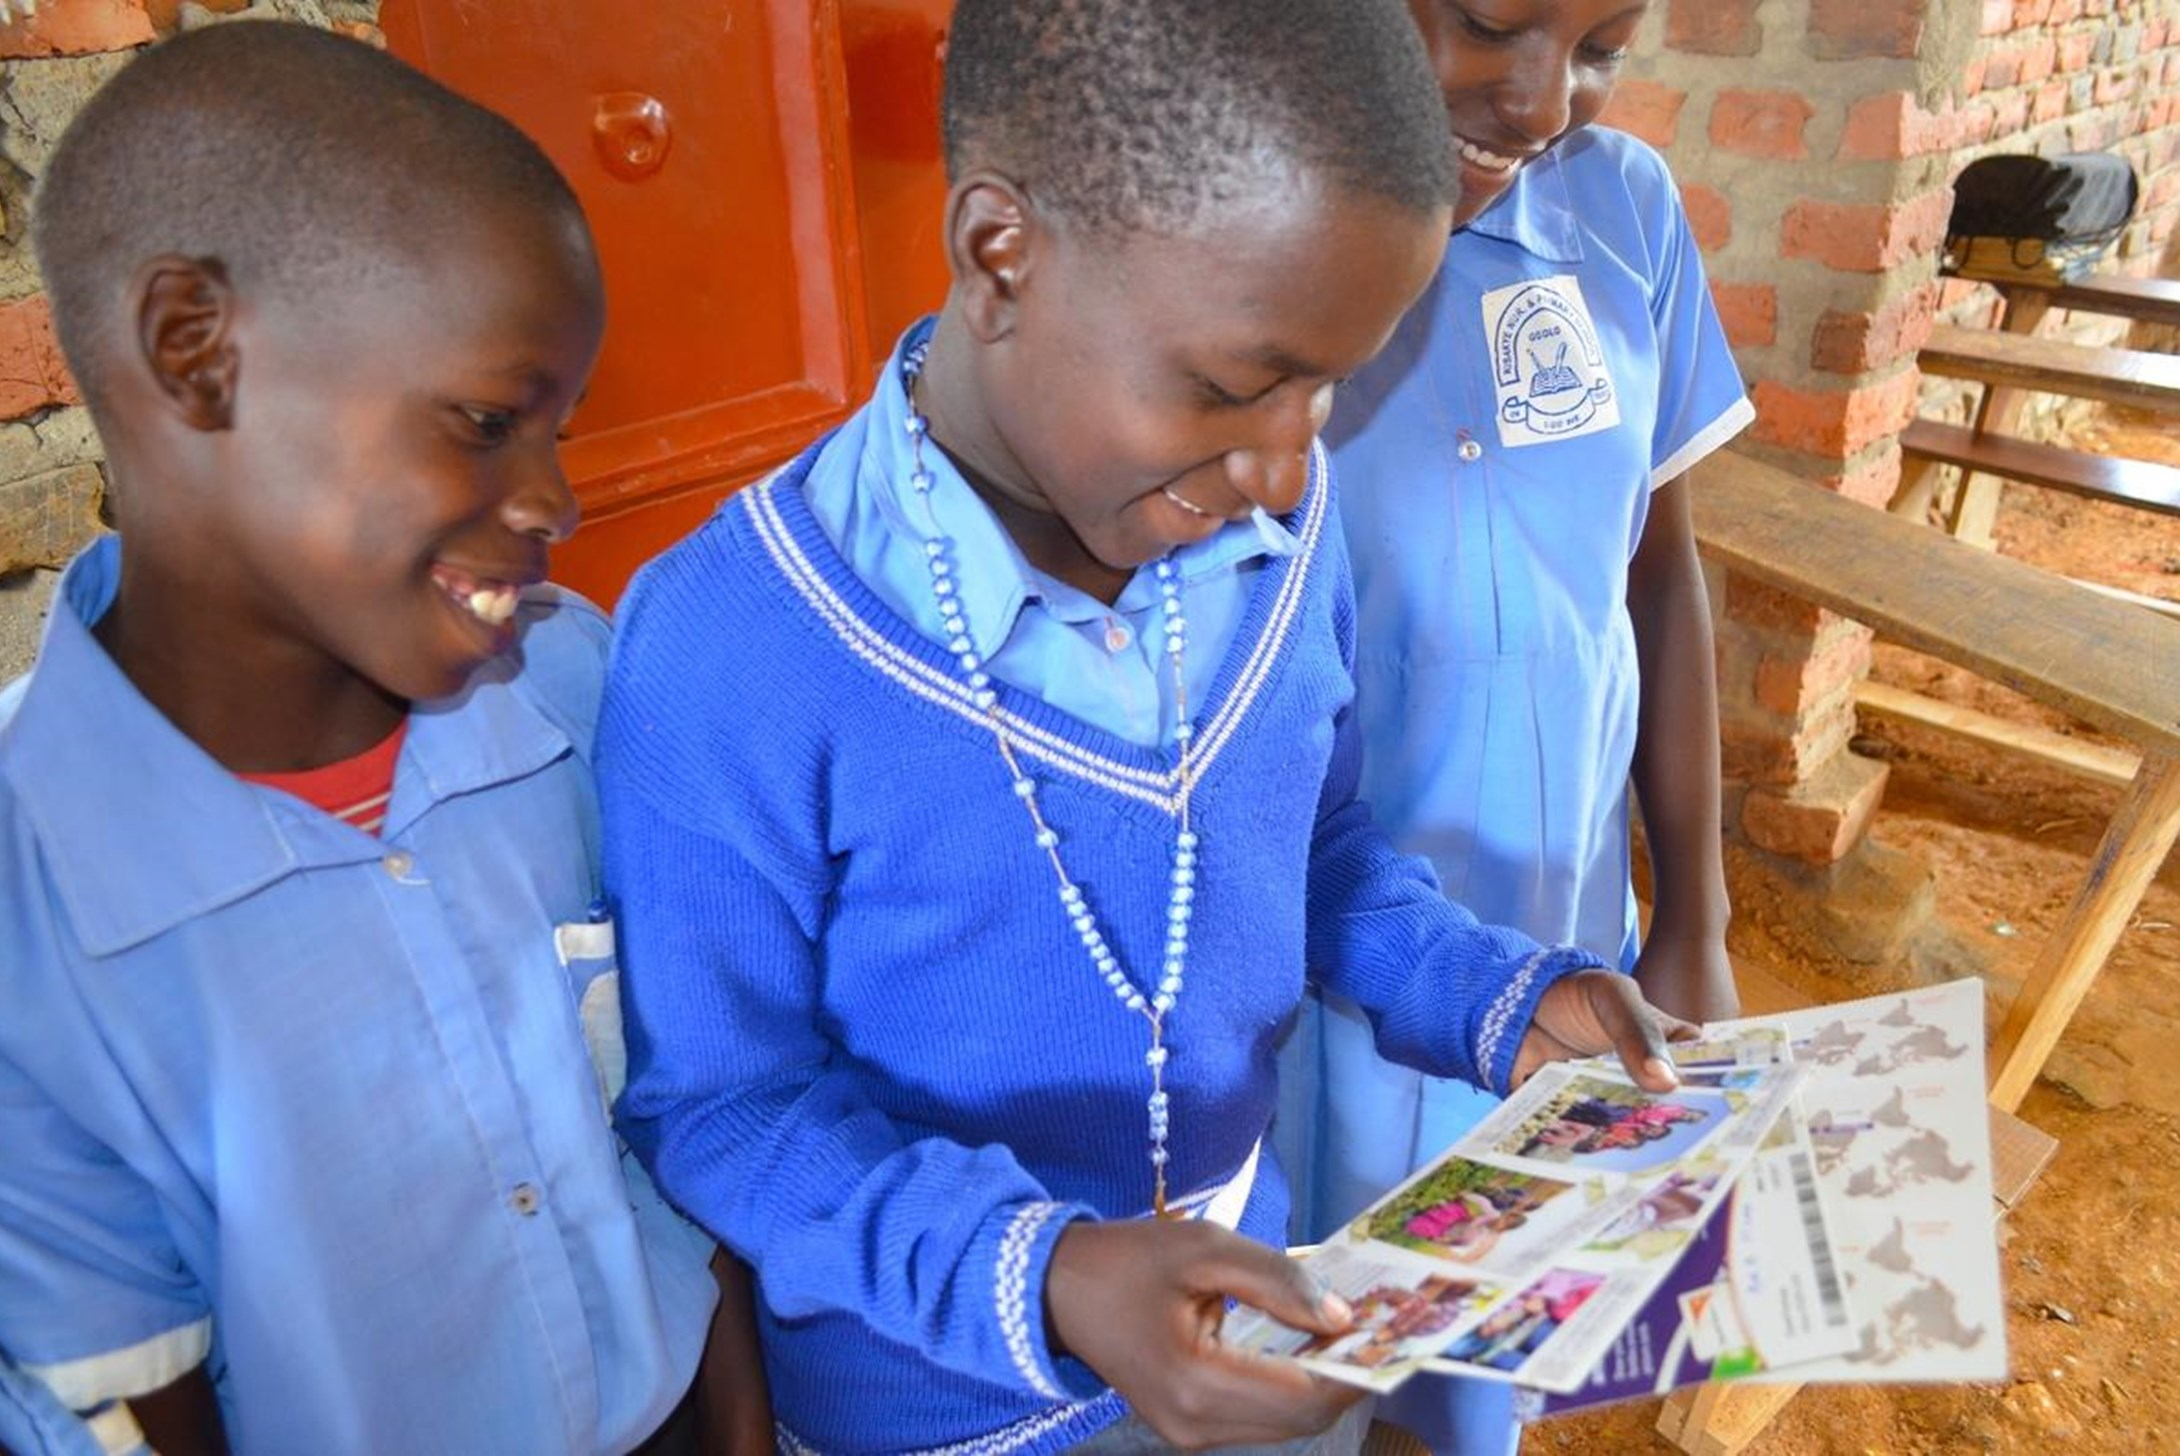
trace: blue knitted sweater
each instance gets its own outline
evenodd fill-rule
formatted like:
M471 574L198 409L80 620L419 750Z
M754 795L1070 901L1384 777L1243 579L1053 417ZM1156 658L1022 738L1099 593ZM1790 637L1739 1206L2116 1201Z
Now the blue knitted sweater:
M1070 1219L1136 1217L1148 1206L1146 1023L1117 1003L1087 959L989 729L942 646L919 637L847 571L802 497L815 449L644 569L624 599L597 758L605 809L607 878L619 914L631 1073L618 1124L670 1198L758 1267L772 1396L789 1451L1058 1451L1121 1415L1122 1404L1088 1369L1047 1349L1042 1291L1051 1248ZM1200 840L1187 984L1167 1022L1173 1190L1216 1188L1249 1159L1274 1109L1274 1041L1311 974L1373 1012L1388 1056L1504 1088L1520 1036L1546 986L1596 958L1483 927L1441 897L1425 864L1394 854L1354 797L1350 584L1320 457L1316 481L1290 523L1302 548L1264 571L1198 720L1191 818ZM1176 785L1168 760L1002 688L998 705L1069 868L1139 986L1155 975L1165 925ZM1279 1243L1287 1192L1267 1154L1239 1228Z

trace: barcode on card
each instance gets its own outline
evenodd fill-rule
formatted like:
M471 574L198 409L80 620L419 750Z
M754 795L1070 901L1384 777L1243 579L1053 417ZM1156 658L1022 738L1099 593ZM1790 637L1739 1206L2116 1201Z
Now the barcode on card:
M1849 1319L1833 1252L1818 1194L1813 1162L1805 1147L1794 1152L1791 1163L1795 1193L1823 1309L1825 1326L1830 1327L1845 1326Z

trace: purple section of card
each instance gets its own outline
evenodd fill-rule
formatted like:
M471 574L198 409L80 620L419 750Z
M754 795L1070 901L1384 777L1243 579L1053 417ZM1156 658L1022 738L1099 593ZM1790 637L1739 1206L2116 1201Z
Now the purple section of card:
M1681 1299L1684 1295L1723 1280L1736 1197L1730 1196L1720 1202L1657 1289L1600 1360L1590 1380L1574 1392L1559 1395L1524 1390L1520 1404L1524 1419L1549 1417L1630 1399L1646 1398L1708 1379L1710 1363L1696 1359L1684 1341L1676 1354L1668 1385L1660 1389L1658 1367L1672 1349L1682 1323Z

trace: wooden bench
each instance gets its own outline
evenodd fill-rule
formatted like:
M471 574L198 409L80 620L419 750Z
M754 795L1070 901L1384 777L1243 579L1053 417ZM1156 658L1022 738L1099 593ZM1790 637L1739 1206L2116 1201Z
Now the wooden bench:
M2009 1112L2018 1106L2180 831L2180 622L2098 594L2019 562L1986 553L1727 451L1698 466L1691 486L1698 542L1706 557L1749 577L1862 622L1890 640L1971 670L2130 742L2142 755L2120 806L2065 917L2043 948L1992 1047L1992 1102Z
M1978 545L1990 545L2002 477L2157 509L2180 488L2180 471L2148 462L2126 461L2020 440L2015 433L2029 393L2047 391L2180 417L2180 356L2135 350L2086 346L2033 336L2036 323L2060 297L2074 296L2135 317L2162 318L2168 308L2180 312L2180 286L2159 280L2112 280L2050 289L2010 288L2003 329L1994 331L1939 325L1917 357L1924 373L1979 382L1984 385L1971 432L1931 421L1915 421L1901 439L1908 464L1893 506L1898 513L1920 516L1927 507L1937 465L1956 464L1965 471L1947 519L1952 535Z
M2063 919L2042 948L1989 1050L1999 1212L2013 1205L2051 1154L2052 1141L2012 1117L2180 832L2180 623L1833 494L1728 450L1695 466L1691 489L1699 547L1714 563L1868 625L1889 639L1962 666L2133 742L2140 756L2091 752L2089 766L2126 792ZM1734 1385L1686 1389L1666 1401L1657 1423L1660 1434L1694 1456L1733 1456L1796 1394L1796 1385ZM1985 720L1968 726L1996 747L2035 750L2038 738ZM1894 712L1912 695L1885 694L1874 699Z
M1915 461L1958 466L1967 472L1988 474L2023 483L2055 489L2086 498L2112 500L2169 515L2180 515L2180 468L2153 462L2090 453L1918 418L1909 424L1899 437L1903 453Z
M2161 278L2134 278L2093 273L2069 282L2058 274L2012 269L2001 272L1983 271L1971 265L1945 269L1946 276L1990 285L2000 293L2005 312L2000 326L2014 332L2033 333L2048 309L2057 308L2127 319L2148 324L2180 327L2180 281Z
M2083 345L2016 332L1938 325L1917 357L1925 373L2026 390L2065 394L2180 417L2180 356L2118 348Z
M2040 298L2044 309L2059 308L2125 318L2154 325L2180 327L2180 281L2157 278L2144 279L2092 276L2078 281L2029 293L2024 285L2013 282L2002 287L2009 309L2022 309L2028 296Z

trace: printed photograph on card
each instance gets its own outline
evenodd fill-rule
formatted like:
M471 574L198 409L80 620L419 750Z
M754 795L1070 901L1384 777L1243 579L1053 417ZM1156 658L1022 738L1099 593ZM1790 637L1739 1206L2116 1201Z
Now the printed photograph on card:
M1228 1319L1224 1337L1238 1349L1295 1358L1328 1377L1378 1390L1392 1389L1504 1295L1506 1288L1479 1273L1453 1268L1440 1261L1406 1257L1396 1252L1376 1253L1371 1246L1327 1245L1309 1263L1321 1285L1345 1299L1355 1314L1350 1328L1330 1337L1291 1329L1250 1308L1237 1309Z
M1588 1248L1629 1252L1646 1259L1672 1254L1686 1247L1693 1240L1724 1181L1719 1172L1674 1171L1649 1187L1635 1189L1625 1207L1591 1240Z
M1499 1154L1531 1161L1565 1165L1572 1174L1605 1173L1632 1174L1666 1165L1683 1158L1727 1124L1733 1107L1726 1093L1686 1085L1668 1094L1650 1094L1629 1083L1578 1074L1509 1131L1491 1150Z
M1407 1185L1352 1226L1353 1235L1462 1263L1473 1263L1495 1255L1494 1263L1520 1258L1532 1244L1552 1242L1580 1201L1565 1198L1576 1186L1569 1182L1459 1158L1449 1158Z
M1336 1336L1311 1336L1291 1353L1303 1359L1348 1365L1363 1370L1377 1370L1416 1359L1439 1348L1446 1334L1453 1330L1476 1300L1477 1280L1450 1274L1428 1276L1412 1288L1391 1282L1372 1285L1350 1299L1356 1317L1350 1329Z
M1604 1274L1554 1268L1490 1314L1472 1329L1445 1346L1441 1359L1508 1373L1515 1372L1534 1358L1605 1283Z

